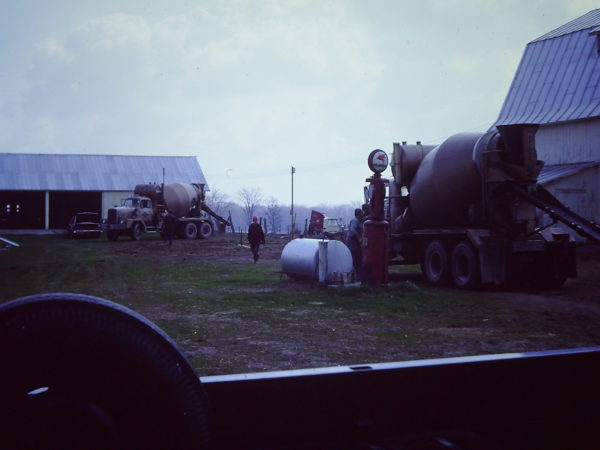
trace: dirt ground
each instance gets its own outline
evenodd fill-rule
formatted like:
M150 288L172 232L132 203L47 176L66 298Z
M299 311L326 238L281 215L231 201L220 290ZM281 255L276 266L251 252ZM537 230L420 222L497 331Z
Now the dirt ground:
M527 308L563 310L575 314L586 312L600 317L600 245L589 244L578 248L578 278L568 279L561 288L540 290L532 289L518 290L492 289L482 289L483 294L498 298L502 298L517 305L523 303ZM200 260L206 263L246 264L251 262L251 254L246 241L238 235L217 235L207 240L175 240L172 247L159 247L159 251L163 252L180 261ZM261 247L261 260L266 261L279 261L283 247L290 240L288 236L268 236L267 245ZM157 254L157 240L143 240L112 250L118 253L135 254ZM394 281L410 280L418 284L426 284L419 272L398 274L392 276Z
M600 321L600 245L590 245L581 246L577 250L578 278L568 279L562 287L557 289L537 290L528 290L521 292L513 292L509 291L501 292L488 291L488 295L500 298L517 308L536 311L556 312L576 320L584 316L593 316Z
M156 239L131 242L126 246L121 246L112 250L117 253L147 255L154 254L158 251L162 252L182 261L198 260L207 263L245 264L252 261L252 256L245 235L241 241L239 234L229 235L215 235L209 239L187 240L175 239L171 247L160 244ZM262 260L279 260L284 246L289 241L289 237L278 237L268 236L267 245L261 246L260 255Z
M334 317L314 321L320 332L324 329L338 329L332 342L314 341L301 328L303 311L293 312L294 317L284 318L282 309L281 323L252 323L253 331L229 337L213 336L201 342L186 339L181 345L189 357L215 358L215 362L202 370L206 374L231 373L238 371L278 370L355 363L362 347L366 355L374 345L371 328L396 333L398 328L393 317L379 317L375 326L369 314L361 313L352 318ZM568 280L562 288L546 290L532 289L483 288L474 294L510 310L512 320L518 320L519 315L543 315L569 324L572 329L590 329L590 323L600 323L600 246L589 245L578 249L578 278ZM504 331L506 338L499 338L485 327L456 324L449 327L429 330L435 335L453 338L451 343L443 338L441 343L422 342L389 349L378 350L377 361L417 359L422 355L456 356L480 352L493 353L541 350L544 345L535 339L535 329L532 333L533 340L512 339L509 326ZM250 248L240 245L240 236L214 236L208 240L188 241L176 240L170 248L155 240L148 240L115 247L112 251L140 255L160 252L176 261L187 262L251 264ZM455 289L429 288L419 271L406 273L394 271L392 283L408 281L418 289L431 289L438 293L448 291L448 298L461 293ZM269 236L267 245L261 248L262 261L279 262L283 247L290 240L286 237ZM194 320L201 322L207 320L222 326L224 331L236 325L238 311L232 310L209 315L200 314ZM588 332L586 342L575 336L564 344L568 347L595 345ZM219 353L231 355L244 355L243 367L237 366L235 361L216 360ZM150 310L142 311L152 320L165 319L165 310ZM289 281L284 289L306 289L300 283ZM344 329L355 330L342 335ZM358 326L364 333L355 333ZM274 334L282 337L273 341ZM269 291L277 288L269 285Z

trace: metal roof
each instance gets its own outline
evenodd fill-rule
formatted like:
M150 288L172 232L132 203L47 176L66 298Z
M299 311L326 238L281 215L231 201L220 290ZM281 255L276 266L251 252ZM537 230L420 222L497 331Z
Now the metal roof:
M600 25L600 9L595 9L578 18L575 19L551 31L532 41L533 42L549 39L572 33L577 31L597 27Z
M596 166L600 166L600 162L587 162L585 163L564 164L552 165L548 165L543 167L538 177L538 183L544 185L553 181L567 177Z
M591 12L531 42L527 46L495 125L524 124L545 124L577 120L600 116L600 55L597 41L600 37L592 32L600 26L600 9Z
M163 183L163 167L165 171L165 183L175 182L207 184L196 157L188 156L135 156L101 155L41 154L0 153L0 190L87 191L132 191L136 185L150 182Z

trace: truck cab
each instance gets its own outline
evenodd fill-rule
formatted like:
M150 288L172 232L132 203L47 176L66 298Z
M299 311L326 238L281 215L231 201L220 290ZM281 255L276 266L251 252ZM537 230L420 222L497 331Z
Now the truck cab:
M151 198L134 195L121 200L121 206L113 208L108 210L106 226L107 235L109 240L115 240L121 235L130 235L133 240L139 240L142 232L152 230L156 228L153 205Z
M121 206L123 210L127 209L131 211L131 218L137 217L141 218L145 223L151 223L153 216L153 209L152 200L148 198L144 197L137 196L133 196L128 198L122 199Z
M344 230L344 226L342 220L337 218L329 217L325 217L323 221L323 234L328 238L336 239L341 237Z

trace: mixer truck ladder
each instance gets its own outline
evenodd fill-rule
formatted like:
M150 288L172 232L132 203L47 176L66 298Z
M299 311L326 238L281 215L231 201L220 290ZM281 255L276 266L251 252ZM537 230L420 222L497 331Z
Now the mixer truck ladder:
M547 190L542 185L537 184L535 188L535 193L529 193L514 184L512 187L514 192L524 199L549 215L553 219L560 221L571 228L579 234L595 242L600 243L600 225L577 214L557 199Z
M218 221L226 226L232 226L231 222L224 218L220 216L211 209L206 204L202 203L201 208L203 210L213 217Z

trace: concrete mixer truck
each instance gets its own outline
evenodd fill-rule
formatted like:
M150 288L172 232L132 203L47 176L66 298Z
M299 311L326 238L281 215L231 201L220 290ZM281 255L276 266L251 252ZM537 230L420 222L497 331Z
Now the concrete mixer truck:
M438 146L394 144L392 163L393 180L389 180L388 208L390 264L420 264L425 277L434 285L453 284L460 288L473 288L482 283L496 284L525 281L547 286L560 286L566 278L576 276L575 242L568 232L554 225L558 219L589 239L600 240L600 227L570 211L535 181L544 163L537 159L534 137L536 125L504 125L486 133L462 133L451 137ZM554 220L550 226L539 227L539 216L546 213Z
M172 212L177 218L176 234L184 239L209 238L213 232L211 217L226 225L231 225L228 221L215 213L205 204L204 184L198 184L170 183L172 184L141 184L135 186L134 195L121 201L121 206L109 209L105 226L108 239L114 241L120 236L128 236L133 240L139 240L143 232L160 232L163 228L163 216L167 210Z

